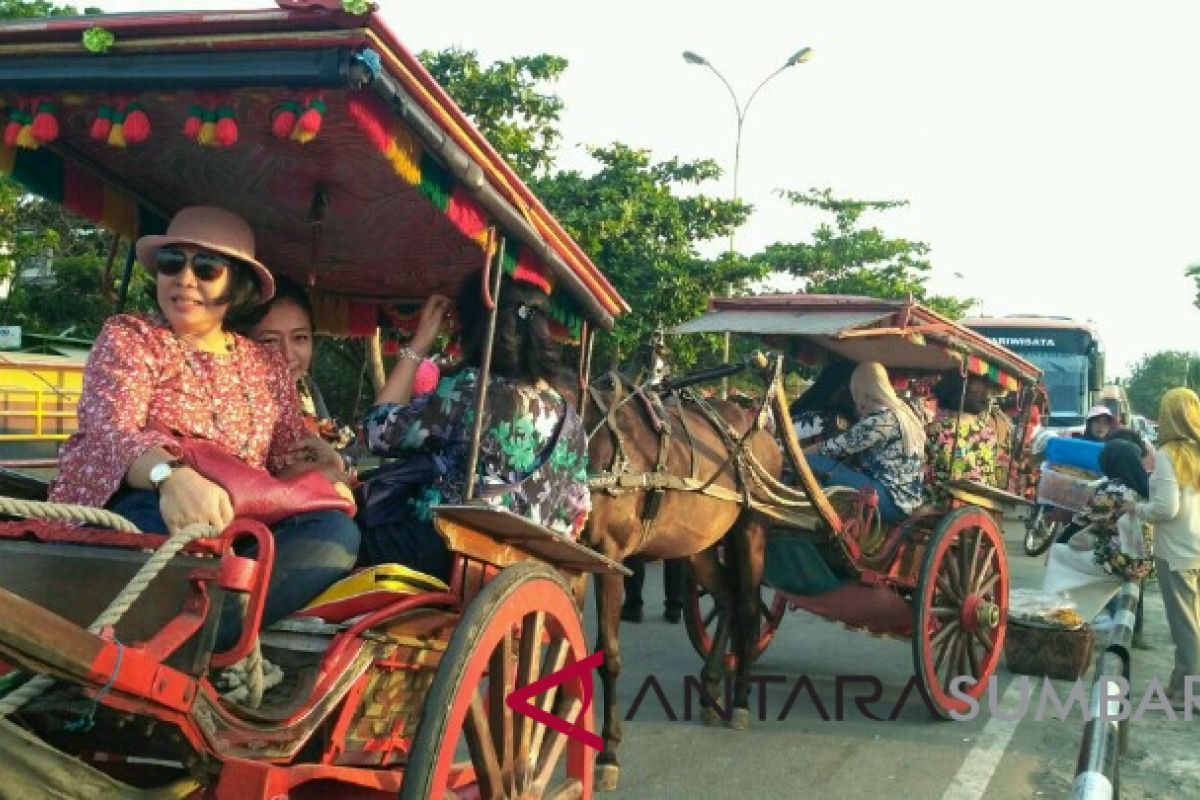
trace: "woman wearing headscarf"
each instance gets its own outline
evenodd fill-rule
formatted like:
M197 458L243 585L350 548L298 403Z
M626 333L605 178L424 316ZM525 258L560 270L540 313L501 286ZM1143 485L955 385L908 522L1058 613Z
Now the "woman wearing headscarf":
M879 499L880 517L886 521L898 521L921 505L923 488L923 457L926 437L924 427L912 409L896 395L884 367L876 362L864 362L855 367L850 380L850 390L860 420L847 431L807 451L809 464L824 484L875 489ZM858 457L859 470L852 469L840 462L852 456Z
M1168 391L1161 402L1159 418L1159 447L1154 471L1149 480L1149 501L1129 504L1129 508L1142 520L1155 525L1155 563L1170 631L1176 649L1174 667L1167 690L1168 697L1176 704L1184 702L1184 681L1188 675L1200 675L1200 498L1197 493L1200 488L1200 398L1189 388L1178 388Z

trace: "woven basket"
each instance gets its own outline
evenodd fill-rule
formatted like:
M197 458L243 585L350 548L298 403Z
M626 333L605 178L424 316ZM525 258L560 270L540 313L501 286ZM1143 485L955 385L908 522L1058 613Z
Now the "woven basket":
M1095 637L1093 629L1087 624L1076 630L1028 626L1009 620L1005 643L1005 656L1009 670L1014 673L1049 677L1053 679L1075 681L1087 672L1091 659Z

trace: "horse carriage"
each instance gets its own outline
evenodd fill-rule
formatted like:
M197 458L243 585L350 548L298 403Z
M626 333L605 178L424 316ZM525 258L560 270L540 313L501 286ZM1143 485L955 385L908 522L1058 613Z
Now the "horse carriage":
M406 587L377 586L357 603L294 616L259 632L273 554L272 535L261 523L240 518L215 537L139 532L114 514L35 502L37 483L21 478L0 486L0 771L0 797L237 797L569 798L592 797L591 680L586 670L569 670L587 657L580 615L587 574L626 573L619 564L522 517L481 502L436 509L436 526L456 559L448 585L414 579ZM182 205L211 204L237 211L254 227L261 259L307 287L333 334L354 335L402 325L425 296L448 292L481 266L490 285L493 326L500 275L522 272L546 285L561 335L586 347L591 333L627 309L618 294L415 59L373 14L347 13L352 4L313 0L279 0L279 8L245 12L132 14L28 20L0 25L0 87L6 122L0 169L25 187L129 241L161 228ZM212 685L209 670L247 660L252 684L262 655L286 668L286 682L245 702L227 702ZM232 649L214 653L215 611L230 594L243 600L243 633ZM514 711L507 698L544 678L554 686L527 702L561 721L549 726ZM234 553L246 540L258 544L254 557ZM131 245L122 288L135 264Z
M954 472L935 491L937 499L893 526L880 522L874 491L822 486L810 468L791 421L782 382L784 356L758 360L768 384L758 414L769 411L791 469L790 486L769 485L770 492L748 492L748 501L771 520L771 537L798 537L812 556L803 567L805 591L766 587L768 598L757 601L758 627L750 633L752 657L766 650L788 607L876 634L911 639L915 677L931 711L942 718L967 708L969 700L980 698L996 669L1005 639L1009 573L1001 525L1005 514L1029 507L1026 456L1033 429L1031 414L1046 403L1038 369L1004 348L916 303L856 297L798 295L715 299L705 315L676 327L673 333L730 333L755 335L778 344L801 363L820 364L832 355L852 362L877 361L887 369L896 385L919 386L948 371L978 376L1011 395L1012 423L1008 465L997 485L969 480ZM684 609L690 640L706 659L718 647L720 615L702 586L693 581Z

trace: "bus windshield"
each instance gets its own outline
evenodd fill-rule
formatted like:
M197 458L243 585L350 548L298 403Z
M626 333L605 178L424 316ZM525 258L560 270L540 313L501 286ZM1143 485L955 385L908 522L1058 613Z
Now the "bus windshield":
M1049 396L1052 422L1056 426L1073 426L1083 424L1087 409L1085 405L1087 397L1087 357L1081 354L1045 351L1025 351L1022 355L1044 371L1043 379Z

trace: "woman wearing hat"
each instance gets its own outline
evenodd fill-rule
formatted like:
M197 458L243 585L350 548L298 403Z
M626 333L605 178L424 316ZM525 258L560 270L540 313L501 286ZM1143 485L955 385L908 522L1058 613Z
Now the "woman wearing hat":
M1106 405L1096 405L1089 410L1086 417L1085 426L1081 438L1087 441L1103 442L1111 431L1118 427L1118 423L1113 413Z
M341 465L330 447L320 451L330 463L302 461L296 454L312 449L294 384L279 351L226 331L226 321L269 299L275 290L272 275L255 257L254 235L243 218L222 208L195 206L179 210L165 235L141 237L136 246L139 261L154 274L160 316L117 315L108 320L94 345L85 368L84 390L78 407L79 429L60 450L60 469L51 490L52 501L110 508L146 531L177 531L193 523L207 523L221 530L234 519L229 496L223 488L182 463L177 436L211 440L250 465L278 475ZM354 521L338 510L296 514L276 524L275 562L263 616L265 626L296 610L353 567L360 537ZM226 607L219 630L217 648L226 650L240 634L240 609Z

